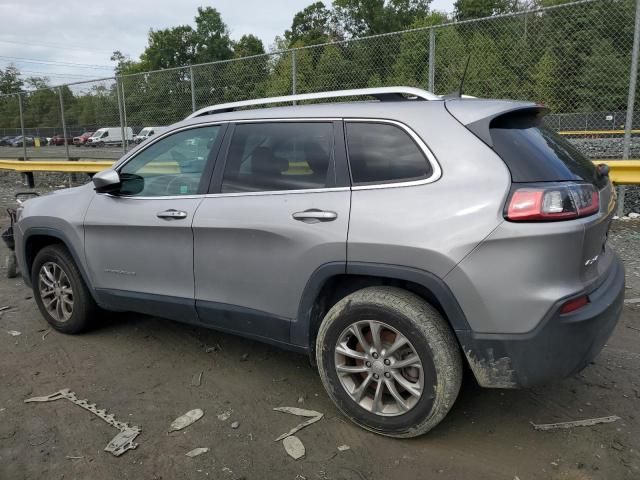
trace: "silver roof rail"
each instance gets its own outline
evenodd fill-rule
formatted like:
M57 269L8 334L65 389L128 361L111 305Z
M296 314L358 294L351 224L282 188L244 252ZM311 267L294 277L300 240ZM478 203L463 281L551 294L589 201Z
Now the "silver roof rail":
M321 92L265 98L220 104L203 108L196 111L187 117L188 119L214 113L229 112L239 108L279 103L347 97L364 96L374 97L382 101L403 99L407 96L416 98L422 100L442 100L441 97L432 93L418 88L399 86L393 87L380 87Z

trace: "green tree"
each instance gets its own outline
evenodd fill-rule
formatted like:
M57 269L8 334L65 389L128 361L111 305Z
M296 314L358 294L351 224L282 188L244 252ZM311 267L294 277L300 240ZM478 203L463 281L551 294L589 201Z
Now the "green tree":
M430 0L334 0L333 4L335 15L344 31L354 37L386 33L405 29L417 20L428 15Z
M20 77L20 72L16 66L12 65L8 65L4 70L0 69L0 94L4 94L15 93L21 91L24 83Z
M298 44L307 45L314 45L328 42L336 39L336 27L333 12L325 6L323 2L317 1L294 15L290 30L285 31L284 37L289 45Z
M423 88L427 87L428 79L430 30L426 29L416 31L411 31L403 34L397 59L393 67L393 72L392 83L403 85L419 86ZM448 20L447 16L440 12L431 12L428 16L415 22L411 25L411 29L418 29L444 23Z
M454 18L459 21L488 17L499 14L502 14L514 11L517 5L517 0L456 0L454 4Z
M578 87L579 107L580 111L594 111L606 109L626 110L628 87L628 66L625 58L618 53L611 42L605 39L593 42L594 47L591 53L585 59L583 68L580 74ZM601 94L594 95L594 87L601 89Z

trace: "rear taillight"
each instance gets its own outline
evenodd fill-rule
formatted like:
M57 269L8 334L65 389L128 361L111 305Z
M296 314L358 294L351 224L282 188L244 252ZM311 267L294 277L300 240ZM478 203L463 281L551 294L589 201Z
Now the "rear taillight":
M509 200L505 217L511 221L554 221L572 219L591 215L599 211L599 192L592 184L556 183L546 186L528 186L515 189L512 193Z

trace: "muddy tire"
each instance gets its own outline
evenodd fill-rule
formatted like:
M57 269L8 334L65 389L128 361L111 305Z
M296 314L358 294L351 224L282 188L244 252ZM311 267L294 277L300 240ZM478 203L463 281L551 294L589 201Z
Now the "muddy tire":
M11 254L6 257L7 278L11 279L17 277L17 264L16 260L15 253L11 252Z
M81 333L89 328L98 315L99 310L86 286L82 277L73 259L65 247L61 245L50 245L39 251L33 263L31 276L35 300L42 315L52 327L61 332L71 334Z
M392 287L370 287L358 291L344 298L331 308L320 327L316 343L316 358L322 382L329 395L339 409L350 419L367 430L390 437L407 438L422 435L436 426L447 415L459 392L462 376L462 360L457 342L449 326L438 311L421 298L403 289Z

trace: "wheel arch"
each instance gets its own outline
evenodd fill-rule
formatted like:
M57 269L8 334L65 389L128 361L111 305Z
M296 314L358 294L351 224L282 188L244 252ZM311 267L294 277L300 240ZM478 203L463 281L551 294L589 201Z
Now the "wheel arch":
M410 267L386 264L358 262L333 262L321 266L312 275L305 288L299 305L297 320L292 324L291 342L308 349L312 362L315 362L315 342L318 330L326 312L341 299L357 290L371 286L397 286L413 292L438 309L457 336L457 331L469 331L469 325L465 316L453 293L442 279L430 272Z
M25 283L30 286L32 282L31 273L32 266L38 252L47 246L55 244L63 245L71 255L87 286L92 296L95 299L93 288L83 264L68 238L62 231L53 228L45 227L34 227L27 230L23 236L25 270L22 274Z

